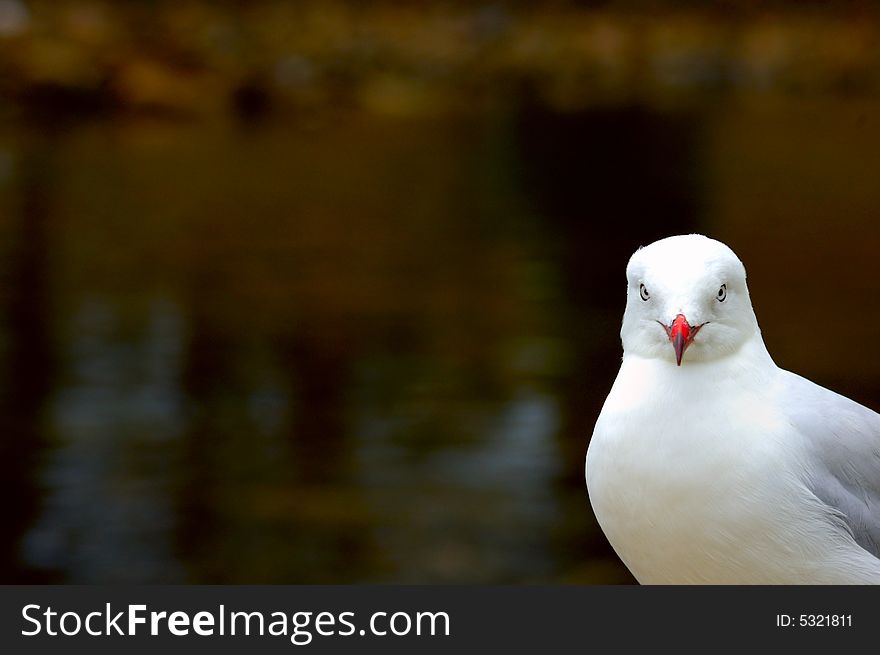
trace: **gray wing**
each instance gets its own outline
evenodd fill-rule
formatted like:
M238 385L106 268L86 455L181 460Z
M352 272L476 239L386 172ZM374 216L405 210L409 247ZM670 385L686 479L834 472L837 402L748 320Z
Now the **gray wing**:
M808 483L816 496L839 513L840 517L850 529L855 540L861 547L880 559L880 414L795 374L785 371L789 377L786 381L783 403L791 423L805 437L810 471Z

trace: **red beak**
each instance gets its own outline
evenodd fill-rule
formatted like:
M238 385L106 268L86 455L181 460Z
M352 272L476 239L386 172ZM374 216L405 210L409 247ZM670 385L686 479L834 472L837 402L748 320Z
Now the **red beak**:
M666 328L669 338L673 346L675 353L677 365L680 366L683 354L687 348L692 342L697 332L701 326L691 326L683 314L678 314L670 327Z

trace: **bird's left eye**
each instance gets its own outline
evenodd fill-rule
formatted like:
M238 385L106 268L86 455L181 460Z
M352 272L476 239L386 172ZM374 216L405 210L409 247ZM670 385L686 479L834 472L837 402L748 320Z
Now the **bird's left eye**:
M719 302L723 302L727 296L727 291L726 284L723 284L719 289L716 295L716 297Z

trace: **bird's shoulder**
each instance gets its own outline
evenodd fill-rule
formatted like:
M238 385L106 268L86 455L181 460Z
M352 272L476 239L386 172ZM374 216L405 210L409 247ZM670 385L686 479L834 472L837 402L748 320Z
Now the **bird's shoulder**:
M823 444L834 447L836 451L842 454L852 449L866 449L880 456L880 414L873 410L851 399L792 372L780 369L781 383L778 387L780 391L779 405L784 411L789 421L814 444Z

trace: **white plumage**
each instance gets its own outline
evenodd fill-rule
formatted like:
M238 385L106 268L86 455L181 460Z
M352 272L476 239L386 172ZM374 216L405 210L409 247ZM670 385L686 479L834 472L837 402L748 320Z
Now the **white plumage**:
M595 426L586 461L586 481L595 515L615 550L640 583L789 584L880 584L880 414L775 365L765 348L748 293L744 267L728 246L700 235L669 237L635 252L627 268L627 303L621 331L624 353L622 365Z

